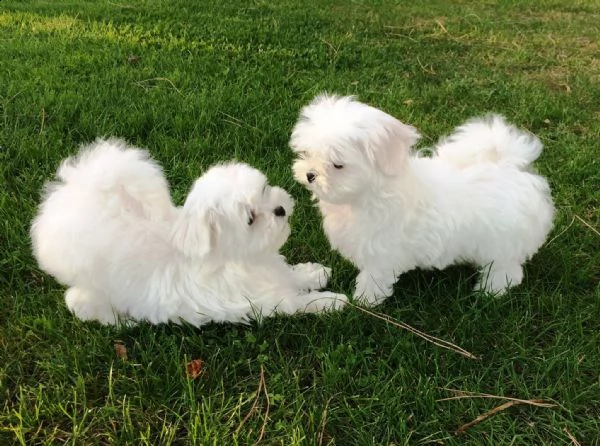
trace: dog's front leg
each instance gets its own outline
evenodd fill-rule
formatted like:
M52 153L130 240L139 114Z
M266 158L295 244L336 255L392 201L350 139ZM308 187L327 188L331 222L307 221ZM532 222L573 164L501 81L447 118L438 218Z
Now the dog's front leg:
M301 312L318 313L336 310L341 310L347 303L348 299L345 295L331 292L329 291L310 291L309 293L298 295L295 301L298 305L298 311Z
M330 268L317 263L300 263L290 267L294 281L295 281L299 290L318 290L326 287L327 283L332 271Z
M396 274L392 271L373 271L362 269L356 279L356 285L354 299L365 306L374 306L382 303L385 299L393 294L393 286L396 281Z
M342 309L346 304L348 299L345 295L327 291L323 291L295 292L290 290L290 294L279 301L273 309L275 313L284 314L307 313L318 313ZM264 313L265 308L262 309Z

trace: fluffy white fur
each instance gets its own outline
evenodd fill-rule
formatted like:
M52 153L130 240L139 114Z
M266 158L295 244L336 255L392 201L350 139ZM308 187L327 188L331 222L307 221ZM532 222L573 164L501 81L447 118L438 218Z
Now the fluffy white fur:
M278 251L289 235L288 218L292 212L293 200L283 189L269 186L263 173L244 164L232 163L214 166L196 181L182 208L173 206L162 170L145 151L128 147L123 140L100 140L82 149L78 155L65 160L57 171L58 180L47 185L45 195L31 229L34 254L41 268L69 287L65 297L68 308L80 319L112 324L123 318L159 323L185 321L196 326L212 321L236 322L277 313L313 312L342 307L346 301L345 295L314 291L325 286L331 269L318 264L288 265Z
M361 269L356 281L355 297L373 306L392 294L398 275L416 268L442 268L457 262L469 262L482 269L479 287L492 293L502 293L507 287L520 284L523 277L522 264L536 253L545 240L552 226L554 209L547 180L529 170L530 165L542 152L542 144L536 137L506 123L502 117L493 115L471 120L457 129L454 134L439 143L432 157L422 157L412 153L411 148L420 136L416 130L382 111L359 102L353 98L320 95L303 109L292 133L290 145L298 157L293 166L294 178L307 187L318 201L326 233L332 246Z

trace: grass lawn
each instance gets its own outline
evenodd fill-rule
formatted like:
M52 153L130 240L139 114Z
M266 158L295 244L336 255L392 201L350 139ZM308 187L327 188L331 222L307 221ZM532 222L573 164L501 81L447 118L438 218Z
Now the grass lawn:
M180 0L0 1L0 444L165 444L372 445L429 444L600 445L600 29L600 1L370 1L214 0L195 2ZM334 267L331 289L351 295L356 270L329 248L308 193L291 178L292 153L286 144L300 107L322 90L355 95L421 129L425 147L469 117L493 110L506 115L509 120L538 134L546 146L537 168L550 179L559 215L549 241L527 265L525 283L499 300L471 291L475 272L467 266L439 271L414 271L400 278L394 293L377 311L464 348L481 358L475 361L436 346L355 308L324 316L277 317L249 325L209 325L200 330L176 325L113 328L77 321L65 307L62 287L38 269L30 251L28 231L44 181L52 177L60 160L99 135L117 135L146 148L164 165L176 203L181 203L195 177L216 161L238 158L266 171L272 183L287 188L297 200L292 236L283 251L290 262L317 261ZM553 408L526 404L505 407L460 434L456 430L507 400L460 395L447 389L550 402ZM193 380L186 375L186 364L193 359L203 360L202 374ZM125 346L127 359L117 356L114 344Z

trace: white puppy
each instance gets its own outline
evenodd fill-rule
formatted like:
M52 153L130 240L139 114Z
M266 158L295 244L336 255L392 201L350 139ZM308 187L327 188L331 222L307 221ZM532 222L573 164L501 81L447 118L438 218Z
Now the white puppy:
M479 287L493 293L502 293L508 286L520 284L523 277L522 264L534 254L544 242L552 226L554 209L547 180L529 171L529 166L542 152L542 144L537 138L508 124L499 116L489 116L467 122L451 136L438 145L434 157L420 157L410 152L419 135L416 130L382 111L347 97L320 95L303 109L292 133L290 145L298 157L293 166L294 178L313 192L324 219L324 229L332 246L361 269L356 281L355 297L373 306L392 294L398 275L415 268L442 268L457 262L469 262L483 269Z
M196 326L212 321L236 322L274 313L316 312L344 306L345 295L314 291L325 286L330 270L317 264L288 265L278 251L289 235L288 218L292 211L294 201L283 189L269 186L263 173L244 164L232 163L214 166L196 181L183 206L179 208L172 205L167 183L160 168L145 151L127 147L123 140L100 140L82 149L78 156L65 160L57 171L58 181L47 184L45 196L31 229L34 253L42 269L70 288L66 292L66 305L80 319L112 324L122 317L154 323L186 321Z

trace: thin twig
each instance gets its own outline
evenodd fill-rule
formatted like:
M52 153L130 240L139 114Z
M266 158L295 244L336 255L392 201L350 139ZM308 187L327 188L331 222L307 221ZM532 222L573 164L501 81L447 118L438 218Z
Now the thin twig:
M433 20L435 21L442 30L444 33L449 34L447 30L440 20L438 19Z
M324 433L325 429L328 410L328 407L330 403L332 398L329 398L326 403L324 409L320 428L318 438L318 446L322 446L324 438Z
M506 402L480 415L472 421L463 425L457 429L456 433L459 434L464 432L468 429L480 423L486 419L510 407L517 405L528 405L547 408L554 407L558 405L542 400L527 400L481 393L447 388L441 388L444 390L459 394L453 397L435 400L438 401L446 401L459 399L488 398L507 400Z
M470 422L463 425L457 429L456 433L464 433L468 429L480 423L491 416L510 407L514 405L521 404L514 401L509 401L498 406L483 414L478 416L477 418Z
M435 75L436 73L433 69L433 68L428 69L427 67L423 65L418 57L416 57L416 59L419 65L424 72L429 73Z
M600 236L600 232L583 219L577 215L574 215L574 218L576 218L587 227L599 236Z
M45 120L45 110L43 107L42 109L41 124L39 134L42 134L43 132Z
M236 436L244 425L256 411L258 406L258 402L260 393L262 390L263 380L261 379L260 378L258 387L254 401L249 411L244 418L238 427L236 428L235 432ZM262 371L262 365L261 367L261 373Z
M134 6L121 4L109 1L108 4L111 5L119 7L125 9L135 9L135 7Z
M241 128L244 126L251 129L256 131L259 133L263 133L261 129L233 116L223 112L218 112L221 114L225 116L230 119L224 119L223 121L227 122L231 124L236 125Z
M405 323L396 321L386 315L369 310L347 301L347 304L364 312L372 316L385 321L395 326L406 330L419 337L440 347L453 351L470 359L478 359L480 358L462 348L452 343L420 331Z
M581 446L581 445L578 441L568 429L566 426L563 429L563 430L567 435L571 441L574 446Z
M321 39L320 39L323 43L327 45L333 51L334 55L334 57L337 56L338 52L338 49L334 47L331 43L326 41L327 40Z
M558 234L552 238L549 242L546 243L546 246L548 246L552 243L558 238L566 232L573 224L575 220L575 216L574 216L568 226L564 229Z
M270 401L266 387L264 367L261 363L259 382L254 401L249 411L236 429L235 434L237 435L246 422L256 413L261 392L264 394L266 401L266 407L264 416L263 423L259 432L259 438L253 445L258 445L263 438L265 433L269 415L270 409Z
M261 363L260 380L259 386L263 388L262 389L265 396L266 402L266 407L264 415L263 423L261 427L258 440L254 444L254 446L258 445L264 436L266 428L268 421L270 409L270 402L266 386L264 374L264 367Z
M472 392L456 389L444 388L440 388L443 390L459 394L459 395L451 397L436 400L436 402L453 400L462 399L485 398L498 399L504 400L511 401L518 404L526 404L540 407L544 407L548 408L557 406L556 404L547 402L542 400L528 400L508 397L489 394L484 393Z
M152 81L164 81L170 84L171 86L177 93L182 94L181 92L174 84L170 79L163 77L155 77L157 78L152 78L134 82L138 85L144 88L146 88L145 87L144 83Z

